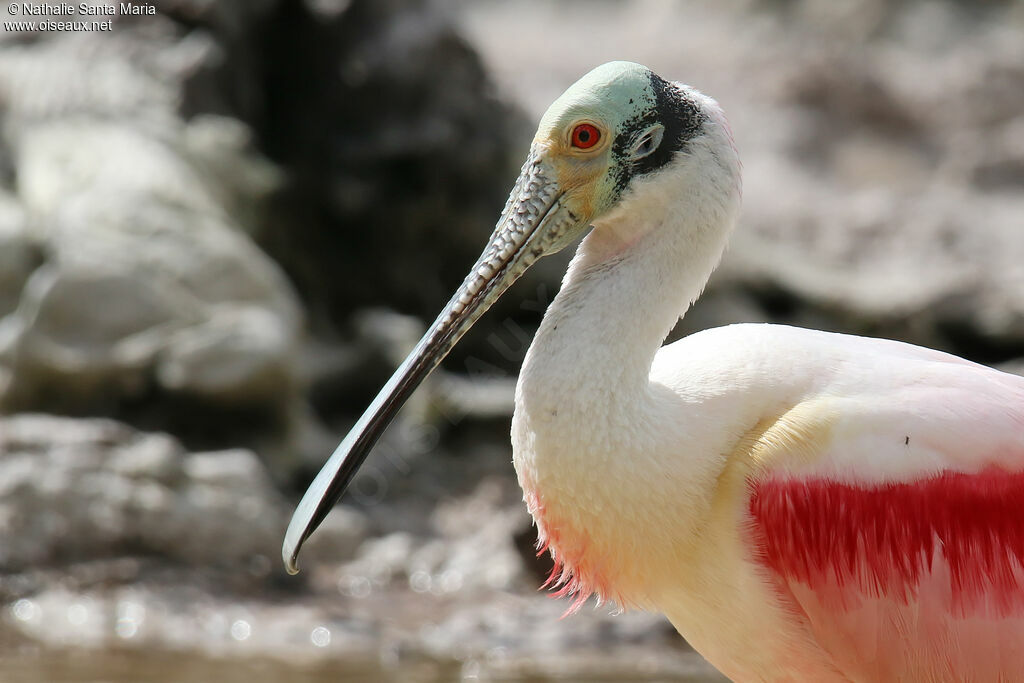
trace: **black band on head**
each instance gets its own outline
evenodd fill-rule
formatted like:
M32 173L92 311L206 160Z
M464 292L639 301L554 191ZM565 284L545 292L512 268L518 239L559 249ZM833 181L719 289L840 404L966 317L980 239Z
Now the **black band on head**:
M616 168L615 193L621 193L633 178L658 169L668 164L676 153L698 134L707 117L695 102L687 98L679 88L650 71L650 80L655 99L654 108L645 110L633 118L626 121L622 130L613 143L612 154ZM629 161L629 151L637 135L656 123L660 123L666 128L660 145L654 152L636 161Z

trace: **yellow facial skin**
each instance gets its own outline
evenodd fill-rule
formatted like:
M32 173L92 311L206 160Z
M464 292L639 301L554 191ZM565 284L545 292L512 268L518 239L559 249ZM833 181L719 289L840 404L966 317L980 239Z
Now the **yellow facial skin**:
M575 84L551 105L540 122L534 143L544 151L545 160L550 167L573 212L583 220L595 220L616 202L614 166L624 162L613 154L616 137L622 132L625 122L654 107L655 95L650 86L650 72L644 66L623 62L613 62L597 68ZM588 123L600 130L600 140L593 147L582 149L572 145L572 131L581 123Z
M568 125L549 130L539 130L534 142L543 152L549 165L553 170L557 184L562 189L575 214L588 219L596 215L598 208L595 203L601 178L608 174L610 163L610 152L613 136L607 125L591 117L571 120ZM600 132L599 140L593 147L582 149L572 144L572 133L580 124L590 124Z

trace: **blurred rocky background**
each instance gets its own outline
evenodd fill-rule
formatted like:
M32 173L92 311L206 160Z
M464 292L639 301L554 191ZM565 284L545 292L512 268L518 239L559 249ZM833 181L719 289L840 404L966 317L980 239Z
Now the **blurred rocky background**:
M1024 367L1024 2L797 0L669 1L162 0L154 16L114 16L110 32L40 32L8 29L0 34L0 602L0 667L5 681L550 680L718 680L663 621L650 615L588 610L560 621L565 606L535 592L547 567L532 552L533 533L514 480L507 434L514 375L568 256L549 258L511 291L404 411L347 497L310 544L303 574L286 578L277 553L292 505L320 464L446 300L490 232L541 112L571 82L604 60L631 59L716 96L729 114L745 168L743 221L722 267L676 335L735 321L766 320L909 340L1015 370Z

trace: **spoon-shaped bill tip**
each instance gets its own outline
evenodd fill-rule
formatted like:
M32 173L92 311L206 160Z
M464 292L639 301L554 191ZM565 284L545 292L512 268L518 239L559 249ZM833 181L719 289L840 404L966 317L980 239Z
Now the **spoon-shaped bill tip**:
M535 148L525 163L487 247L461 286L426 333L343 440L311 484L294 512L283 543L282 555L287 571L293 574L298 571L297 557L303 543L319 525L345 490L388 424L418 385L436 367L458 340L508 287L540 257L564 246L565 238L581 221L561 203L561 191Z

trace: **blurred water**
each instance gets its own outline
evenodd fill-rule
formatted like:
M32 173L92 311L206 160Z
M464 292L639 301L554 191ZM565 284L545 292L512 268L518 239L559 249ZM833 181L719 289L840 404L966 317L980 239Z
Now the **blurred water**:
M176 653L123 650L101 651L70 651L62 650L0 655L0 669L4 683L199 683L207 682L228 683L351 683L371 681L383 683L426 683L470 680L533 683L571 679L562 677L487 671L471 663L422 661L386 668L372 662L332 662L303 667L262 658L217 660ZM721 683L725 678L703 674L685 676L657 675L648 677L630 674L630 681L677 681L681 683ZM587 675L586 679L598 683L626 680L619 674L604 676Z
M350 683L372 681L391 682L405 681L425 683L461 679L459 666L428 662L418 663L399 670L387 670L369 662L339 662L303 667L265 659L207 659L187 653L144 652L124 650L91 652L47 651L18 656L0 658L4 683L175 683L179 682L264 683L287 681L294 683Z

